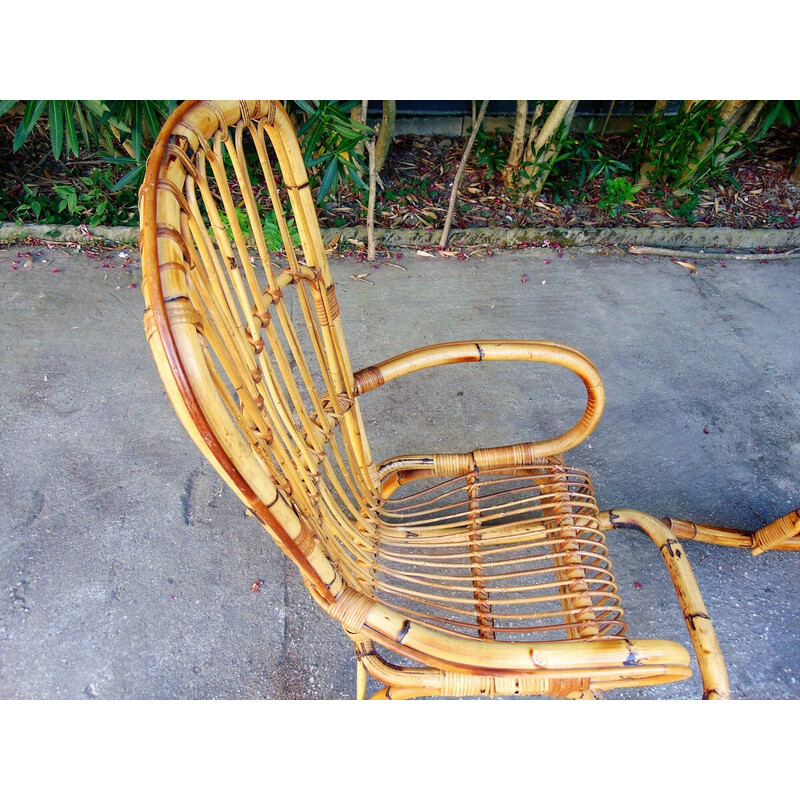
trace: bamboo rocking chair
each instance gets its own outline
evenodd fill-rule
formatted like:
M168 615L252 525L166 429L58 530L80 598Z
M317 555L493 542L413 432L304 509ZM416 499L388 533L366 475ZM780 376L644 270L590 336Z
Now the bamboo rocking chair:
M565 465L561 455L592 432L604 407L603 384L592 362L573 348L546 341L466 341L421 348L355 372L351 367L330 272L299 147L287 112L275 101L187 101L171 116L152 148L140 201L146 334L171 403L196 444L296 566L314 598L354 642L357 658L356 696L365 698L368 674L385 686L374 697L537 695L574 698L595 696L602 690L683 680L691 674L689 653L677 642L629 638L605 540L605 530L632 527L644 531L658 548L673 582L696 655L706 699L729 697L725 663L680 538L751 548L800 549L800 518L796 511L755 533L721 529L624 510L598 511L588 473ZM577 373L588 391L585 413L571 430L553 439L463 453L404 455L374 465L360 413L358 396L414 371L454 362L547 361ZM266 225L280 232L285 254L268 251Z

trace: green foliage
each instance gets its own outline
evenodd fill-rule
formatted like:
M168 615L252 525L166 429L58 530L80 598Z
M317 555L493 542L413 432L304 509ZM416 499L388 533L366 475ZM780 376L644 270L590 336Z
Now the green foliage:
M271 251L278 252L284 248L284 244L278 223L276 214L274 210L269 210L264 217L263 230L266 244ZM300 239L294 219L286 216L287 228L294 248L300 247Z
M753 145L754 137L741 133L735 125L726 134L721 114L723 102L702 101L687 109L682 105L674 116L654 115L648 116L635 129L634 163L638 171L647 160L649 178L655 184L660 184L672 190L684 190L697 194L707 187L714 178L731 180L726 171L727 165ZM709 141L713 143L706 151L703 145Z
M610 216L615 217L620 213L621 208L624 204L633 200L634 196L639 189L633 186L627 178L623 177L617 177L615 178L606 180L604 191L598 203L599 208L608 210Z
M487 168L487 178L491 179L495 172L501 172L508 159L508 153L501 146L499 137L496 135L489 135L483 129L479 129L476 135L473 146L473 150L475 161L478 165Z
M145 168L143 147L153 142L164 121L174 108L177 101L105 101L39 100L25 102L22 118L15 132L13 147L15 153L24 146L39 121L46 121L49 130L52 153L56 160L61 160L62 155L78 157L81 144L88 150L104 150L106 162L130 165L130 171L117 181L112 188L116 191L128 185L141 183ZM2 101L0 105L0 117L10 111L19 101ZM129 154L121 157L118 153L119 148L125 149Z
M250 224L249 218L245 210L237 207L235 210L237 219L238 227L245 239L248 239L252 234L252 227ZM230 241L234 238L230 219L226 213L220 211L219 216L227 237ZM208 232L213 238L215 235L213 226L208 226Z
M781 101L768 101L761 117L761 122L758 134L758 138L762 138L773 125L780 124L790 128L800 125L800 101L796 100L788 101L785 100Z
M166 117L175 106L175 101L98 101L58 100L25 100L22 118L16 130L13 143L14 153L25 145L39 120L46 121L50 134L51 147L54 156L58 161L63 154L78 156L81 142L86 149L99 149L114 150L114 141L119 141L121 134L127 134L133 160L141 163L143 144L152 142ZM0 117L9 112L19 101L3 101L0 105Z
M172 112L176 105L176 101L163 101L143 100L139 101L121 100L107 101L109 112L103 119L103 123L109 130L115 128L122 133L128 134L130 145L133 151L131 155L135 161L141 163L143 158L143 146L151 144L155 139L165 120Z
M614 179L618 172L631 172L631 166L608 155L604 141L594 134L592 121L584 134L577 134L564 139L561 145L561 150L553 160L548 184L555 202L574 201L576 194L580 200L590 191L594 189L594 183L599 179L605 182Z
M275 211L271 209L264 214L263 231L265 242L270 251L279 252L284 249L284 243ZM246 241L252 237L253 231L248 215L244 209L237 207L236 212L238 226ZM289 234L294 248L298 248L301 244L295 221L290 217L285 217ZM232 240L233 235L229 218L225 213L221 212L220 217L227 237ZM210 235L214 235L213 227L209 226L208 231Z
M694 222L694 213L698 207L699 199L698 195L695 194L690 196L680 204L676 210L677 215L686 222L690 223Z
M85 147L89 148L98 138L98 129L110 112L103 101L54 100L27 100L24 105L22 117L14 136L13 149L15 153L25 144L40 118L44 117L48 121L52 151L55 158L59 160L63 149L67 154L78 155L80 145L78 135L79 129ZM19 101L10 100L0 103L0 116L6 115Z
M103 225L127 225L135 221L137 191L132 188L118 192L113 191L114 177L110 168L100 169L95 168L90 175L80 178L78 188L72 183L52 186L52 193L44 193L39 186L26 184L22 200L11 212L11 216L19 223L31 220L44 223Z
M298 100L294 102L306 117L298 132L306 166L315 180L319 182L318 201L322 201L328 194L336 192L340 184L351 182L363 189L367 188L361 176L366 170L364 160L356 151L357 146L365 141L372 133L372 129L350 118L350 111L358 105L359 101L310 101Z

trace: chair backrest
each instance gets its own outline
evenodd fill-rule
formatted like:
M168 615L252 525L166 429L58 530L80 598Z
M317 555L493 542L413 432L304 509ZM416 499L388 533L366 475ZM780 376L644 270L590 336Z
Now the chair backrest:
M370 578L366 566L372 552L377 479L353 388L353 374L341 328L338 305L300 149L288 114L277 101L186 101L167 121L152 150L140 198L145 328L162 379L178 415L200 449L300 568L312 589L329 603L344 583L356 587Z

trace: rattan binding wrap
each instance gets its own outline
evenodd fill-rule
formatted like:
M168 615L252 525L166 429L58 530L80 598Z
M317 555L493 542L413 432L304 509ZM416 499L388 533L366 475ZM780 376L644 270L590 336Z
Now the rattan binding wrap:
M337 299L301 154L288 115L277 101L186 101L167 122L151 153L140 199L146 334L169 398L194 441L301 572L312 595L354 641L359 661L357 695L365 695L367 672L386 686L376 697L518 694L583 697L611 688L685 679L690 673L688 652L677 643L629 638L604 533L614 524L598 511L588 474L565 465L560 454L584 439L596 425L603 408L603 382L588 357L562 344L521 340L457 342L419 349L354 373L349 360ZM413 371L446 364L488 360L542 361L574 371L588 392L585 413L572 429L553 439L461 453L405 455L374 464L359 408L359 396ZM707 696L727 696L724 665L709 621L693 639ZM697 614L699 593L687 561L669 567L684 613ZM646 516L624 518L659 541L670 536L669 526ZM269 251L265 222L280 231L284 253ZM390 663L392 653L414 660L415 668Z

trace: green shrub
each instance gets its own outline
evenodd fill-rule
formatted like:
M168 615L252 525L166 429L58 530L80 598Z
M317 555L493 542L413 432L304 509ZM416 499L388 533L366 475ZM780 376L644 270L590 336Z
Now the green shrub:
M621 208L624 204L633 200L634 196L639 189L633 186L627 178L623 177L617 177L615 178L606 180L604 191L598 203L599 208L608 210L610 216L615 217L620 213Z

